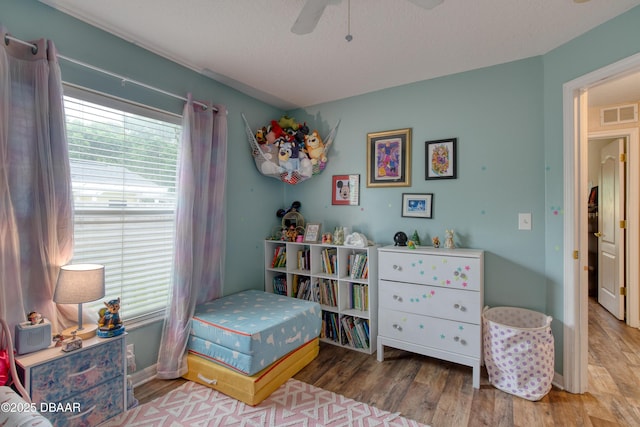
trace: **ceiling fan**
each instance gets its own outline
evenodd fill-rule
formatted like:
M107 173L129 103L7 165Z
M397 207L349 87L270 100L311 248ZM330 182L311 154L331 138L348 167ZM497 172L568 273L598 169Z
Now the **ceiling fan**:
M306 1L299 15L291 29L293 33L300 35L311 33L315 28L323 13L326 7L331 4L337 4L341 2L341 0L306 0ZM432 9L441 4L445 0L406 0L420 7L426 9Z

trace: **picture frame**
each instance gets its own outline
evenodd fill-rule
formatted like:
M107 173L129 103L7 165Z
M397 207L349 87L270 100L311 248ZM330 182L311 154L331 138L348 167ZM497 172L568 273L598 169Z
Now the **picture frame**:
M402 217L426 218L429 219L433 218L433 193L402 193Z
M359 205L359 179L360 175L355 174L353 175L333 175L332 180L332 205L350 205L355 206Z
M303 241L306 243L316 243L320 241L321 237L321 223L307 223L306 226Z
M457 178L457 138L450 138L448 139L434 140L425 142L425 180L448 179L453 179Z
M367 187L399 187L411 185L411 150L412 128L401 129L371 133L367 133Z

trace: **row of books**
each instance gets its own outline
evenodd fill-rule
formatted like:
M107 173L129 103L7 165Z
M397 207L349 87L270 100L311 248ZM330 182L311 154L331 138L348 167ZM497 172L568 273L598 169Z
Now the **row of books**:
M357 310L368 311L368 284L362 284L352 283L349 290L350 303L350 307Z
M331 280L322 279L319 283L320 291L320 303L327 306L337 307L338 303L337 301L338 285L337 281Z
M321 251L321 260L323 274L324 273L331 275L335 275L337 272L337 248L327 248Z
M281 274L281 275L274 276L272 280L273 284L273 292L276 294L283 295L287 296L287 278L285 274Z
M320 337L326 339L356 348L363 349L369 349L370 345L370 333L368 320L351 316L344 316L340 319L338 313L326 312L322 312L322 328Z
M308 249L302 249L297 251L297 268L300 270L310 270L310 250Z
M369 335L370 337L369 329L369 325L366 319L350 316L342 316L342 324L344 335L346 335L347 341L341 342L355 348L365 349L369 349L370 344Z
M272 259L271 268L282 268L286 267L286 246L277 246L274 250L274 254Z
M350 254L348 260L348 268L351 278L356 279L364 279L368 278L368 257L366 253L357 253L353 254Z
M310 278L305 276L293 275L293 294L296 298L316 302L320 302L320 297L319 290L317 284L314 286Z

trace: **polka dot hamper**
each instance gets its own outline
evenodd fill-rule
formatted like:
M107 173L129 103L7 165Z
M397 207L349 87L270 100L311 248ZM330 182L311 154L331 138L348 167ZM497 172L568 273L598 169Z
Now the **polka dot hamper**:
M533 401L541 400L551 389L554 372L554 340L550 326L552 318L542 313L525 309L513 307L497 307L491 308L485 307L483 314L483 341L484 357L490 383L495 387L505 392Z

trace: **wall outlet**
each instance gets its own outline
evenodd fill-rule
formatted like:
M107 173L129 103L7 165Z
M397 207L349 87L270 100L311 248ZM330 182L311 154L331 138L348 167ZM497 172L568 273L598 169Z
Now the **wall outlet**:
M518 229L521 230L531 230L532 228L531 217L531 213L519 213L518 218Z

